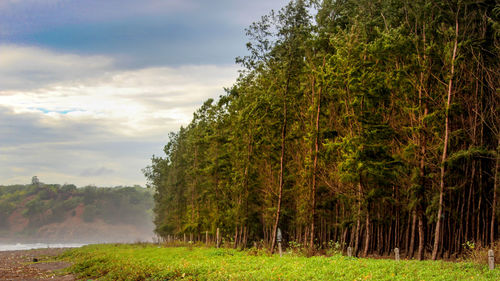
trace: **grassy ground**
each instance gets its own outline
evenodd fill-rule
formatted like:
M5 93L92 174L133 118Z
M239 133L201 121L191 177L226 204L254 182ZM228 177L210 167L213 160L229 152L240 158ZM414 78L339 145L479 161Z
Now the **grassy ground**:
M469 263L457 263L437 261L402 261L398 262L391 260L350 258L339 255L331 257L324 257L320 256L307 258L288 254L281 258L277 255L271 256L254 251L237 251L228 249L171 247L164 248L153 245L93 245L69 251L62 258L75 263L69 270L81 278L101 278L98 280L171 280L175 279L196 280L451 280L455 281L464 280L500 280L500 269L488 270L486 265L480 265Z

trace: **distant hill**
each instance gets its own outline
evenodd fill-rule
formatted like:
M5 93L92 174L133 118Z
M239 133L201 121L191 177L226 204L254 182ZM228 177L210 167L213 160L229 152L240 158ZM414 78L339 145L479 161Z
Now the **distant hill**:
M77 242L125 242L151 239L153 235L152 210L153 204L153 196L152 191L138 186L129 187L100 188L93 186L78 188L74 185L45 184L37 182L29 185L0 186L0 242L4 241Z

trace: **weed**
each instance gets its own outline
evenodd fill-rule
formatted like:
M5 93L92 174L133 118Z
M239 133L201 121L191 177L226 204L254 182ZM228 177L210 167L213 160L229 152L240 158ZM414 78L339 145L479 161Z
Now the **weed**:
M378 259L348 258L336 253L332 257L318 256L307 257L292 255L285 255L281 258L277 255L270 255L269 251L254 248L246 251L240 251L224 248L218 249L214 248L196 247L189 249L185 247L171 247L165 248L154 245L91 245L72 250L60 257L73 263L69 270L81 279L116 280L276 280L446 280L454 281L459 280L500 280L500 269L488 270L485 264L480 265L469 262L462 262L456 263L440 261L428 261L402 260L398 262L391 260ZM331 247L334 251L337 246L333 243Z

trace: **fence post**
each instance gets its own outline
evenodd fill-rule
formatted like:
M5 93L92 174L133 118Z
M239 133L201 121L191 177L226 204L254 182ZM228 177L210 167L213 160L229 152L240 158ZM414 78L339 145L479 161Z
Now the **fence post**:
M494 270L495 265L494 256L494 252L491 248L488 252L488 260L489 268L490 270Z
M278 228L277 231L277 240L279 249L280 257L282 257L282 248L281 244L282 240L282 234L280 228Z
M395 259L396 261L400 261L400 257L399 248L395 248L394 250L395 254Z
M347 250L347 255L348 257L352 257L352 247L348 247Z

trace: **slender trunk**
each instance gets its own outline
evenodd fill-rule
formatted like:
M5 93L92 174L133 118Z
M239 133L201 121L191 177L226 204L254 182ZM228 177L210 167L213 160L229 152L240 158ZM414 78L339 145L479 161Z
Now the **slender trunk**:
M344 249L344 247L346 244L348 232L348 228L347 226L344 230L341 240L342 249Z
M353 247L355 242L354 240L356 235L358 232L357 228L352 227L349 238L349 246Z
M500 164L500 138L498 138L496 162L494 174L493 198L492 207L491 221L490 230L490 242L492 246L495 241L495 219L496 215L497 195L497 188L499 179L498 178L498 172Z
M475 162L473 159L472 163L471 182L470 182L468 198L467 203L467 212L465 220L465 236L464 234L465 241L469 241L469 227L471 208L472 203L470 203L474 201L472 200L473 190L473 185L475 177ZM473 216L472 219L473 221Z
M248 230L246 226L244 228L244 232L243 232L244 234L242 246L241 248L244 249L247 247L247 244Z
M412 222L411 231L410 246L408 252L408 258L412 258L413 257L415 241L416 240L415 237L417 222L417 212L414 210L412 213Z
M410 241L411 223L411 219L412 217L409 213L408 216L408 223L406 224L405 239L405 246L404 246L406 251L407 257L409 254L409 249Z
M477 218L476 222L477 224L475 228L476 230L476 239L475 241L479 242L481 238L480 239L481 221L481 217L482 199L482 186L481 188L482 181L479 181L479 201L477 211ZM481 170L481 163L480 166L480 171L479 175L481 175L482 171ZM480 177L481 179L481 176Z
M310 247L313 248L314 246L315 221L316 196L316 191L317 165L318 161L319 143L319 121L321 106L321 87L318 91L317 104L316 120L315 133L315 146L313 166L312 181L312 199L311 228ZM313 86L313 94L314 92L314 84Z
M364 230L365 236L363 237L365 241L362 255L365 257L367 256L369 249L370 239L371 237L370 220L369 214L368 211L365 220L365 226Z
M233 249L236 249L238 244L238 226L236 226L235 231L235 236L234 240Z
M447 101L445 111L445 127L444 144L442 156L441 160L440 185L440 189L439 204L438 213L435 232L433 249L432 254L432 259L435 260L437 259L438 251L440 245L441 227L441 219L443 212L443 205L445 183L445 163L447 159L447 152L449 137L449 124L450 120L449 115L449 108L450 108L453 90L453 78L455 70L455 60L457 51L458 43L458 32L459 28L458 19L458 12L455 19L455 38L454 43L453 54L451 60L451 71L448 86Z
M375 246L379 247L376 249L380 256L381 254L382 256L384 244L384 241L385 243L383 234L384 232L384 224L383 226L380 222L380 213L377 212L378 214L379 223L377 224L378 234L377 232L378 238L378 245ZM375 251L375 249L372 250ZM374 246L373 248L375 248Z
M419 240L419 244L417 258L418 260L422 260L424 259L425 235L424 228L423 215L421 212L418 217L418 224Z
M426 144L426 140L425 136L422 136L421 144L420 161L420 182L421 188L419 192L419 201L417 205L418 229L419 239L419 243L417 257L418 260L423 260L424 256L425 238L423 216L424 218L424 197L426 184L425 177L426 177L425 172L425 166ZM427 116L428 110L427 106L425 106L424 111L424 118Z
M396 216L394 224L394 233L393 242L394 246L398 248L400 247L399 243L399 239L398 239L400 231L400 214L401 212L399 206L395 206L396 212ZM399 202L399 198L398 185L395 185L395 190L396 202ZM391 245L389 242L386 248L386 252L390 252L390 249L392 249ZM392 227L392 222L391 224L391 229Z
M284 105L283 113L284 115L283 121L281 139L281 146L280 169L279 182L278 201L277 208L274 225L272 236L271 253L273 253L275 248L277 231L280 216L283 190L284 177L285 147L286 128L287 124L287 109L286 94L283 101ZM287 82L287 89L288 87L288 80Z
M361 216L361 196L362 188L360 182L358 185L358 211L356 227L355 238L354 255L358 255L357 254L359 247L360 234L361 228L361 224L360 220Z
M243 219L244 224L248 223L248 219L249 215L248 216L249 210L249 187L248 189L249 183L249 169L252 151L252 144L253 136L252 134L249 138L247 149L247 161L245 166L244 175L244 190L245 196L244 221ZM244 247L246 247L246 241L242 242L245 243ZM245 228L246 230L246 225ZM246 235L245 238L246 239Z

